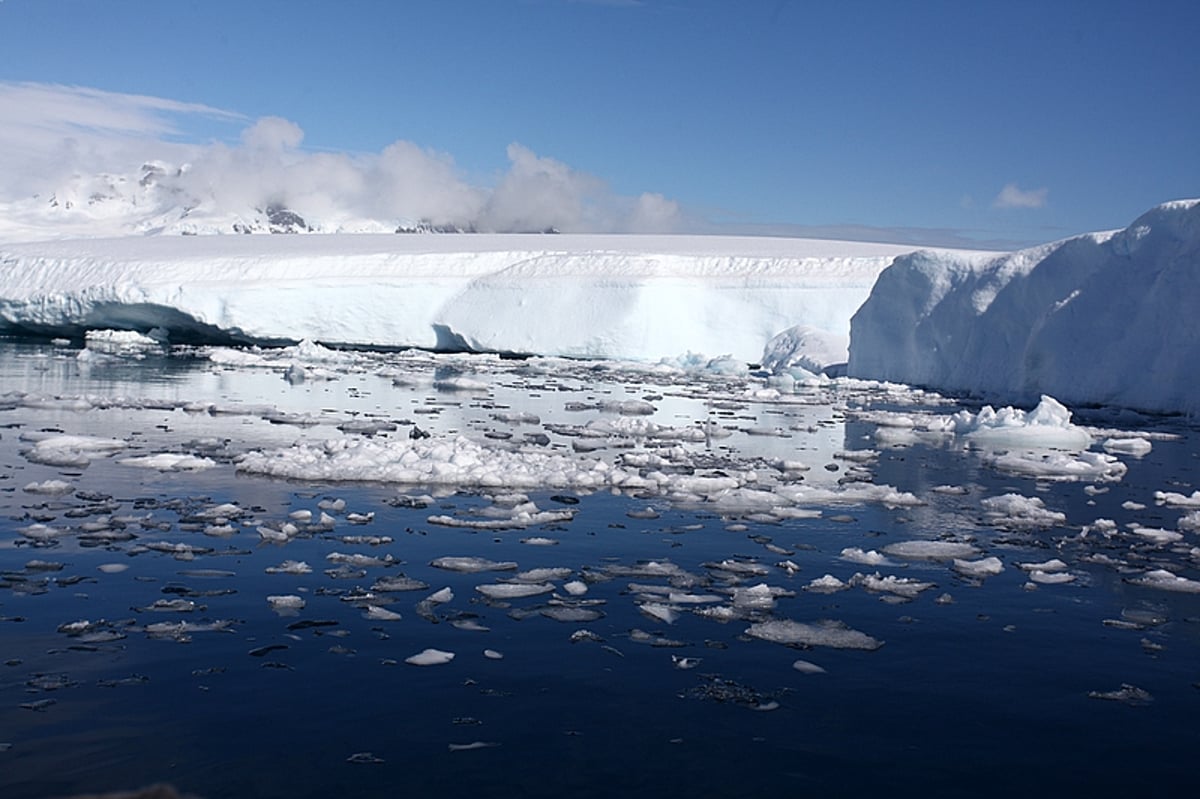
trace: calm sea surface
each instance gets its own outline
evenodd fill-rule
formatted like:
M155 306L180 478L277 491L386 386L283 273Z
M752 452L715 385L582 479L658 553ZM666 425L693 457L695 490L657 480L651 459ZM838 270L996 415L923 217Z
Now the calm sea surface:
M883 447L871 409L953 413L957 404L896 389L831 387L776 399L746 378L617 369L604 365L405 354L357 356L309 366L305 381L287 382L279 366L219 366L194 352L80 358L77 347L0 343L0 797L64 796L165 782L202 797L453 796L865 796L1135 795L1194 787L1200 704L1200 595L1135 583L1154 569L1200 581L1200 535L1139 535L1134 528L1178 533L1187 509L1155 503L1155 491L1196 491L1200 435L1179 420L1084 415L1081 422L1147 437L1153 449L1142 457L1117 454L1129 469L1119 483L1053 482L998 471L983 453L951 440L914 439ZM576 447L566 427L623 417L603 402L647 401L657 424L684 428L715 421L729 436L685 443L710 473L801 463L803 484L839 489L877 483L915 494L920 506L826 502L793 514L636 492L508 491L375 484L290 482L237 472L240 453L342 436L347 422L389 422L375 440L406 442L414 430L568 454ZM998 574L970 576L947 561L896 557L872 566L843 558L844 549L876 550L909 540L969 542L1002 565ZM787 645L746 633L770 619L862 632L875 648ZM1037 498L1067 520L1040 527L1016 526L986 515L981 500L1010 493ZM57 434L118 439L119 450L90 450L77 462L41 463L36 443ZM906 596L858 584L831 594L805 589L817 578L876 574L934 585ZM208 458L212 468L175 472L132 466L122 460L161 452ZM492 600L476 589L540 568L526 583L552 583L553 592ZM549 524L484 528L526 499L542 511L574 511ZM516 568L468 573L432 565L447 556L516 563ZM1058 558L1070 582L1033 582L1027 565ZM669 444L639 439L580 455L608 459ZM428 649L454 654L448 662L418 667L405 660ZM480 382L470 391L443 391L448 376ZM263 537L291 522L296 529L283 544ZM309 573L272 572L287 561L306 562ZM411 590L380 590L401 576L413 579Z

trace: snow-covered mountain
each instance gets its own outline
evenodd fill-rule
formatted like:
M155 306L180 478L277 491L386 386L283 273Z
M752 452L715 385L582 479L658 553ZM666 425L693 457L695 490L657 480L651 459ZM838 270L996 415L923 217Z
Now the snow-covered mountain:
M55 190L9 203L0 203L0 238L11 240L36 240L79 237L104 237L153 235L441 232L465 232L473 229L470 219L459 222L401 218L387 219L356 216L337 208L324 208L322 213L302 212L289 207L282 197L261 203L206 189L205 182L189 174L190 166L176 167L157 160L144 163L135 174L104 173L74 175Z

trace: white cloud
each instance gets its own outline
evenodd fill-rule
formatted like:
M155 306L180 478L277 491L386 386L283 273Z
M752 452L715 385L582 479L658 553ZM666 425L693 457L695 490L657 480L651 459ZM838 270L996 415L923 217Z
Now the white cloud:
M1022 190L1014 183L1009 183L1004 186L993 202L993 208L1041 208L1047 203L1048 189L1043 188L1028 190Z
M614 194L603 180L514 143L507 148L509 165L491 188L468 184L450 155L399 139L378 153L357 154L304 151L304 132L295 122L271 116L252 122L232 143L183 144L189 121L245 122L245 117L202 105L77 87L0 82L0 200L22 200L34 194L59 192L65 183L101 173L136 176L142 164L152 159L188 168L159 178L188 203L235 215L271 205L283 205L305 216L325 220L374 220L385 225L428 219L438 224L474 224L485 230L627 231L654 232L673 230L679 223L679 208L673 201L653 193L634 198Z

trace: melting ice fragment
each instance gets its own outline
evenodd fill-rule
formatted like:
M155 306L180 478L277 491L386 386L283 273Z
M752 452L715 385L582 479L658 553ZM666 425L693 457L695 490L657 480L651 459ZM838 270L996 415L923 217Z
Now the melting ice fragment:
M508 599L521 598L554 592L554 585L550 583L499 583L476 586L475 590L490 599Z
M1147 705L1153 701L1153 697L1147 690L1125 683L1117 689L1109 691L1090 691L1087 695L1091 698L1120 702L1124 704L1135 706Z
M994 556L975 560L953 559L954 570L966 576L980 578L997 575L1003 571L1003 564L999 558Z
M477 741L465 744L456 744L452 743L448 745L448 750L451 752L470 751L482 749L499 747L501 744L497 742Z
M266 598L272 610L283 615L293 615L299 610L304 608L306 604L304 599L295 595L270 595Z
M28 432L21 435L21 440L33 443L33 447L21 452L30 462L54 466L83 467L88 465L93 458L106 456L124 449L128 446L127 442L117 439L75 435L35 432Z
M72 493L75 490L73 485L65 481L54 479L51 479L40 482L32 482L24 486L23 490L28 493L55 496L60 496Z
M1000 496L985 498L980 503L989 521L998 526L1013 529L1026 529L1047 528L1065 524L1067 518L1065 513L1048 510L1040 497L1027 497L1014 493L1009 493Z
M155 454L121 459L118 462L126 466L156 470L166 472L191 472L214 468L217 464L212 459L188 454L166 453Z
M474 573L486 571L503 571L516 570L518 566L517 562L507 561L499 562L480 557L466 556L446 556L437 558L430 562L431 566L446 570L468 573Z
M788 645L821 646L832 648L873 651L881 647L884 643L839 621L825 620L810 624L787 620L772 620L754 624L745 630L746 634L764 640Z
M450 662L455 657L454 653L431 648L427 648L421 652L406 658L405 662L412 665L421 666L442 665Z
M980 551L970 543L933 540L911 540L890 544L883 549L885 553L902 558L920 560L952 560L958 558L969 558L978 555Z
M312 573L312 569L306 562L293 560L286 560L277 566L268 567L264 570L269 574L284 574L299 575Z
M793 667L795 670L805 674L818 674L827 673L824 668L807 660L799 659L793 662Z
M364 612L364 617L370 620L377 621L398 621L402 618L401 614L376 605L369 605Z
M1128 579L1130 583L1163 590L1182 593L1200 593L1200 581L1189 579L1175 574L1165 569L1150 570L1139 577Z

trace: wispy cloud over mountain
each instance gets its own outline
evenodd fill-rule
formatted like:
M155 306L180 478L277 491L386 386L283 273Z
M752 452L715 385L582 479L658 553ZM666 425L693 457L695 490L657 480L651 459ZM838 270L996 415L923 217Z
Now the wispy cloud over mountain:
M33 196L74 195L69 208L77 219L88 212L84 205L110 199L113 191L93 185L98 174L108 175L106 186L148 186L142 164L159 161L153 173L154 196L134 196L124 189L115 192L137 208L138 220L129 220L137 230L169 229L174 205L194 221L206 215L221 224L270 208L288 208L322 230L390 229L424 220L436 225L504 231L550 229L585 232L626 231L670 231L680 226L679 206L660 195L620 196L603 180L512 142L507 149L509 165L490 187L469 182L449 154L401 139L374 153L319 152L304 148L304 130L290 120L270 116L253 121L235 113L198 104L70 86L0 82L0 115L8 121L0 130L0 200L27 205ZM200 141L194 129L216 123L240 135ZM114 214L111 202L101 215L111 224Z

